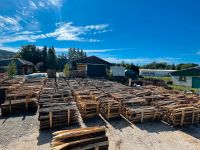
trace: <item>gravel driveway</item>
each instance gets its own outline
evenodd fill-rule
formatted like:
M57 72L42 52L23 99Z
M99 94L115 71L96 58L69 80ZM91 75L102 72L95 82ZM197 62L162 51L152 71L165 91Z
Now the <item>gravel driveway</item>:
M110 147L108 148L111 150L147 150L187 150L200 150L200 124L192 126L188 126L183 128L174 128L161 122L148 122L140 124L133 125L123 118L113 119L109 121L104 120L102 117L91 119L80 124L90 126L98 125L107 127L107 134L109 138ZM38 115L28 115L24 116L13 116L9 118L0 118L0 149L5 150L50 150L50 142L52 137L50 131L45 131L39 132L38 121L37 122ZM70 128L76 128L76 126Z

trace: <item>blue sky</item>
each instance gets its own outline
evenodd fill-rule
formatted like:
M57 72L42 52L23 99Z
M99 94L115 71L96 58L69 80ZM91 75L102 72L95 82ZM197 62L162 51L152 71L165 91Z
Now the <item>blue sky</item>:
M196 0L0 0L0 49L13 51L17 51L21 45L30 44L34 44L38 46L46 45L55 47L57 51L67 51L67 48L74 47L84 49L90 55L96 55L105 59L111 62L120 62L123 60L128 63L141 64L145 64L153 61L173 63L186 63L191 62L200 64L200 8L200 1Z

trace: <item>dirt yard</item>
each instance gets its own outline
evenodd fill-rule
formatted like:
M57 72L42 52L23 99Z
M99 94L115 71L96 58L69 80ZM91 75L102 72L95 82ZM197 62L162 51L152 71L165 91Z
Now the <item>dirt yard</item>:
M148 122L141 124L132 124L123 118L119 118L108 121L105 120L101 117L97 118L88 120L81 123L81 126L97 126L95 125L105 126L107 130L107 134L109 138L109 149L112 150L161 150L200 150L200 124L195 125L191 126L187 126L183 128L175 128L165 124L161 122ZM50 150L50 142L52 137L51 132L47 131L39 131L39 123L37 120L38 115L28 115L24 116L16 116L8 118L0 118L0 149L3 150ZM76 128L79 126L74 126L70 128Z

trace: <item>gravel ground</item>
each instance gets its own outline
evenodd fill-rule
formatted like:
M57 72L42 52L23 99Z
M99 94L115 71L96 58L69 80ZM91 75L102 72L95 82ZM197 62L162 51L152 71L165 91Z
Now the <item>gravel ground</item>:
M152 150L200 150L200 124L192 126L188 126L183 128L174 128L161 122L147 122L143 124L138 124L134 125L123 118L113 119L108 122L101 117L95 119L91 119L82 123L81 122L82 126L93 126L98 125L106 127L110 145L109 150L147 150L145 149ZM37 115L28 115L26 116L15 116L8 118L0 118L0 149L3 150L46 150L50 149L50 142L52 137L50 131L45 131L39 132L37 117ZM76 126L70 128L76 128Z

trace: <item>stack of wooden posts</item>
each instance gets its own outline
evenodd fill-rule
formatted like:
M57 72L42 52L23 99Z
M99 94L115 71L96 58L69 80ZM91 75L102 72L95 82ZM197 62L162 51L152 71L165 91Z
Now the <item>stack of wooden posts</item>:
M59 128L67 126L74 124L78 122L77 109L75 103L66 103L62 102L64 103L51 103L43 105L43 106L39 111L39 118L38 118L40 122L40 129L52 129Z
M78 123L78 117L76 104L72 95L72 93L68 85L69 84L64 84L61 82L55 82L51 80L50 80L48 81L47 82L47 87L44 88L39 100L39 108L40 106L39 112L39 116L38 120L40 121L40 129L52 129L59 128L71 125L75 123Z
M174 126L181 126L189 124L194 124L199 122L199 110L198 108L185 104L187 105L181 104L183 105L172 105L164 106L163 109L164 109L163 113L163 117L162 119L168 123Z
M107 119L108 121L111 118L119 117L121 112L121 105L120 105L121 103L115 100L111 97L102 97L99 99L100 103L100 111L101 115Z
M150 121L154 121L157 117L158 113L157 115L157 111L155 107L149 106L141 106L139 107L126 107L124 114L124 115L129 121L134 122L141 122L141 123L147 120Z
M170 113L178 111L182 109L189 113L191 108L189 107L194 107L194 121L189 121L186 119L192 120L192 116L188 114L182 125L187 124L192 124L196 123L198 119L197 119L200 115L197 116L197 109L200 110L200 97L195 95L190 95L172 90L166 89L162 87L148 85L140 87L129 87L118 83L100 79L79 79L81 78L69 81L69 86L70 84L75 94L77 104L82 113L86 110L87 106L82 105L85 103L90 103L99 102L99 110L102 115L108 120L112 116L118 116L117 112L121 112L123 116L133 122L142 122L148 120L152 121L156 119L163 120L168 122L172 125L177 125L173 121L169 121L175 113ZM185 105L189 106L186 110ZM112 105L114 110L112 111ZM166 112L171 112L167 114ZM170 109L166 108L170 107ZM82 104L80 103L85 102Z
M2 115L6 115L20 113L29 112L34 113L37 111L38 103L38 99L43 86L43 82L42 80L39 82L34 82L34 81L31 83L27 81L27 83L25 80L21 82L19 87L18 85L16 89L16 84L8 88L5 101L1 106L1 111Z
M108 138L106 135L106 133L105 128L99 127L89 127L87 128L81 128L69 130L65 130L56 132L53 133L53 139L51 143L52 149L53 150L108 150L109 145Z
M99 102L94 100L93 97L88 93L91 93L87 90L84 91L80 90L82 91L77 90L79 91L74 91L74 94L76 98L77 105L81 114L81 116L85 119L95 117L99 115Z

